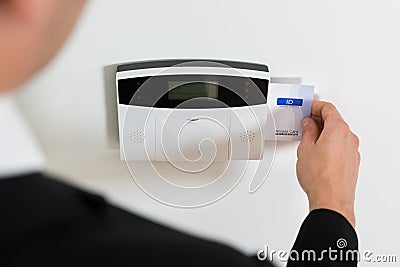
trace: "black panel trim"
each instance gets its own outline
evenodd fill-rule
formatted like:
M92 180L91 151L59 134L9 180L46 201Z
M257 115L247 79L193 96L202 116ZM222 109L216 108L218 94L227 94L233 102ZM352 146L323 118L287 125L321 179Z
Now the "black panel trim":
M154 68L159 68L170 67L179 64L191 62L196 62L195 66L200 66L206 67L213 66L212 63L216 63L223 64L229 66L233 68L253 70L266 72L270 72L268 66L261 64L255 63L243 62L224 60L198 59L178 59L170 60L166 60L148 61L136 62L118 65L117 68L117 72L120 72L132 70Z
M168 76L152 76L131 78L118 80L118 92L119 104L138 106L162 108L209 108L236 107L263 104L267 104L267 99L269 80L265 79L251 78L231 76L213 75L172 75ZM217 84L218 88L217 101L209 101L212 99L201 99L194 97L195 101L187 101L190 99L168 99L168 92L175 89L168 84L172 81L184 84L197 83L204 83Z

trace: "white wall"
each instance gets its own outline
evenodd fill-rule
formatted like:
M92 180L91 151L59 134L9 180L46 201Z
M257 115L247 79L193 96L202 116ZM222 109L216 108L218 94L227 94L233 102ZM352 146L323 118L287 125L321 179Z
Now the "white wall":
M334 102L360 138L362 159L356 204L357 226L361 248L370 249L379 254L396 254L400 261L400 220L399 209L400 167L398 154L400 150L399 136L400 130L398 115L400 44L400 2L395 0L377 1L321 1L317 0L295 1L220 1L214 0L192 1L119 1L97 0L89 4L75 32L61 53L17 98L42 146L48 161L48 169L66 180L105 194L112 202L159 221L202 235L225 241L245 252L255 252L266 244L275 249L289 249L307 212L306 198L298 185L295 174L296 144L279 145L273 168L266 184L254 195L247 194L248 177L226 198L206 208L183 210L165 206L146 196L131 179L125 165L118 159L118 151L107 149L107 131L102 66L117 63L147 59L172 58L209 58L251 61L269 64L272 76L302 77L304 83L314 83L322 99Z

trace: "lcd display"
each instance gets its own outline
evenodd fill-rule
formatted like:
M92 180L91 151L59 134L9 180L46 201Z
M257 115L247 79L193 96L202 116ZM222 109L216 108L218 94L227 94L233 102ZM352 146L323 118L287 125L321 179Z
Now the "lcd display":
M218 97L218 84L211 82L204 82L182 83L182 81L169 81L168 84L169 88L168 97L169 100L174 100L183 101L195 98L201 97L217 99Z

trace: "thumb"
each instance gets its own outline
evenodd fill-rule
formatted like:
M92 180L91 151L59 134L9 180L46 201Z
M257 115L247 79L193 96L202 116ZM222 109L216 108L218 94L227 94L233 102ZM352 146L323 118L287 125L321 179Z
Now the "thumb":
M315 143L317 140L319 136L319 130L318 126L316 122L313 118L309 117L305 117L302 121L302 139L301 143Z

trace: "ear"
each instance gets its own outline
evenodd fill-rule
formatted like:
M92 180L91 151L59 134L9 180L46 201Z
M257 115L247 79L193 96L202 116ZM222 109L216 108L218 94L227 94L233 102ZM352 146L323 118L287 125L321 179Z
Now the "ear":
M42 25L45 25L44 21L47 17L45 12L49 12L49 8L47 4L52 3L49 1L59 1L57 0L1 0L0 13L0 56L1 60L0 71L0 76L4 78L0 82L0 91L9 90L14 88L31 76L33 72L37 69L40 62L37 58L41 52L38 49L39 43L42 39L40 34Z
M6 0L8 8L11 13L13 18L21 22L33 23L36 22L44 17L42 13L46 11L46 0Z

